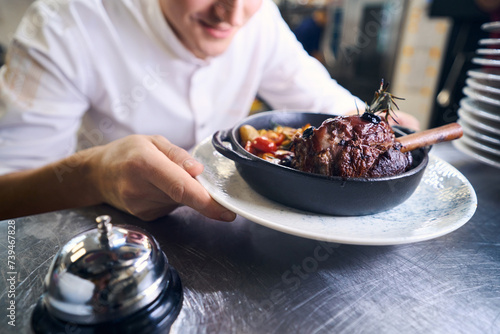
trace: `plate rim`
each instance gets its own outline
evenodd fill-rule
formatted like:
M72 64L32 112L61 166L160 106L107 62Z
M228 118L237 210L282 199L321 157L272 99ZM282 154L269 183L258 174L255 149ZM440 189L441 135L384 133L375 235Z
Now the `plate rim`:
M493 56L500 55L500 49L481 48L479 48L477 49L476 50L476 54L481 55L491 55Z
M492 144L500 146L500 139L491 136L491 134L486 134L480 131L474 127L475 126L468 123L468 122L463 119L459 119L457 122L461 125L464 131L464 135L466 135L470 137L476 138L485 142L488 142Z
M463 109L464 111L477 116L483 118L493 121L500 122L500 112L499 114L495 114L492 112L488 111L484 109L480 109L480 106L477 106L477 108L473 108L472 104L471 106L471 101L476 102L487 104L486 103L479 100L475 100L475 99L470 97L466 97L466 98L461 99L459 103L460 108L458 109ZM490 106L492 105L486 104Z
M465 141L463 142L472 148L473 148L478 150L498 157L499 163L500 161L500 150L497 149L487 145L482 142L475 140L469 136L467 135L459 139Z
M472 69L467 71L467 75L473 78L477 78L485 80L500 81L500 69L496 68L495 68L493 72L492 69L476 68L478 69Z
M492 97L482 94L483 92L473 88L473 87L468 86L464 86L462 90L465 96L466 96L474 100L476 100L493 106L500 107L500 99L496 99ZM493 95L497 95L499 94L495 94Z
M480 39L478 42L479 45L493 45L500 44L500 38L482 38L484 39Z
M484 156L485 155L480 154L466 143L466 142L458 140L457 140L453 142L453 144L457 149L466 154L484 163L497 168L500 168L500 162L496 161Z
M481 25L481 29L486 32L500 32L500 21L491 21L493 22L488 22L484 23Z
M472 77L468 77L465 82L466 82L466 85L474 89L491 93L498 94L500 95L500 84L496 81L494 82L498 84L498 87L494 86L490 86L485 84L481 82L479 82L479 80L483 80L484 81L485 79L474 78Z
M457 112L458 116L463 119L470 124L477 124L475 127L487 132L498 135L500 135L500 127L498 128L497 128L490 124L484 122L486 121L495 122L495 121L486 118L481 116L478 116L462 108L459 108ZM472 119L476 119L477 123L472 122L471 118ZM482 118L479 120L477 120L477 117Z
M309 239L345 244L376 246L384 246L414 243L429 240L446 235L458 229L469 221L474 214L477 208L477 197L473 187L464 175L454 167L442 159L431 154L429 156L432 161L443 163L454 170L460 179L467 188L470 198L470 202L465 214L451 224L447 224L446 227L436 232L423 235L399 237L388 237L369 240L365 237L361 238L351 237L347 239L343 237L326 236L315 233L304 233L304 231L272 222L271 223L265 219L241 209L233 204L226 201L221 194L207 189L212 198L220 204L244 218L271 229L292 235ZM287 210L293 210L299 213L302 212L308 216L335 218L349 221L349 217L338 217L312 213L289 208L283 205L278 204L258 194L249 187L248 190L253 192L267 202L271 203L275 206L282 207ZM196 159L196 152L204 145L210 144L213 151L218 154L213 147L209 137L195 147L191 152ZM204 182L210 183L204 176L204 172L196 178L206 188ZM231 173L237 173L236 169L234 166ZM234 162L227 160L234 165Z
M478 65L491 66L500 67L500 60L496 59L492 59L480 57L473 57L471 61L473 63Z

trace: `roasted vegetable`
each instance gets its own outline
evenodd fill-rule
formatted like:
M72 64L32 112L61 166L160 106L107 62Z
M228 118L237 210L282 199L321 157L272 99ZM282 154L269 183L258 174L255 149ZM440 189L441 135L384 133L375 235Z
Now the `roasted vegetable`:
M278 125L271 129L260 129L258 130L249 125L244 125L239 128L240 133L241 143L247 151L261 158L274 163L283 164L289 164L290 158L293 154L290 150L290 146L295 136L300 135L311 125L308 124L303 127L298 129L290 127L286 127Z

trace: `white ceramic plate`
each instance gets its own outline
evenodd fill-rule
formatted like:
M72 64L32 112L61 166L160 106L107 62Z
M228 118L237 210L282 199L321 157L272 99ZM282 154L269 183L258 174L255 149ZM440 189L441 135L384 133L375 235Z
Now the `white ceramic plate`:
M338 243L366 245L390 245L410 243L432 239L454 231L466 223L473 215L477 206L476 194L467 179L456 169L444 161L432 155L421 182L414 194L404 203L388 211L374 215L345 217L321 215L293 209L268 200L251 189L238 173L233 162L215 151L211 143L211 138L207 138L193 150L193 157L205 165L205 171L197 178L217 202L241 216L266 227L301 237Z
M476 52L479 55L485 55L496 56L500 56L500 49L480 48L481 49L477 49Z
M470 124L465 120L461 118L457 121L462 127L464 134L473 139L475 139L500 147L500 136L496 136L492 134L486 133L484 133L479 129L474 126L474 124Z
M483 58L475 57L472 59L472 63L485 66L494 66L499 67L500 65L500 60L495 59Z
M481 25L481 29L487 32L497 33L500 32L500 22L496 21L492 22L485 23Z
M500 122L493 121L482 117L476 117L479 115L471 113L469 111L460 108L457 112L459 116L459 119L462 119L476 128L481 130L483 132L492 134L496 136L500 135Z
M477 149L475 150L480 151L492 156L496 156L500 163L500 149L494 145L491 145L484 142L466 134L464 134L462 138L459 139L472 148Z
M490 81L481 79L467 78L466 80L466 84L470 87L478 90L496 94L500 94L500 82L496 81Z
M476 159L494 167L500 168L500 158L497 156L477 149L468 145L466 141L462 140L463 138L453 141L453 145L459 150L472 157Z
M489 104L483 103L472 98L464 98L460 100L460 107L470 113L490 120L500 122L500 108L496 106Z
M500 81L500 69L497 69L486 68L482 69L476 69L467 71L468 76L479 79L489 80L496 81Z
M479 45L500 45L500 39L498 38L486 38L484 39L480 39L479 41Z
M463 88L463 93L467 96L473 99L496 106L497 108L500 107L500 95L486 92L479 91L467 86Z

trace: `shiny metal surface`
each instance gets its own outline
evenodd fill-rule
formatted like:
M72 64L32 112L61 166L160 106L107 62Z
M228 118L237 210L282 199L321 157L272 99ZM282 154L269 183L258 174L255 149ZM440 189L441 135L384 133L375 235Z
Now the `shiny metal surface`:
M398 246L359 246L325 243L289 235L263 227L240 217L231 224L207 219L187 208L181 208L169 216L154 222L143 222L107 206L102 206L55 212L15 219L16 233L16 328L7 325L6 312L9 288L6 281L7 222L0 222L1 268L4 276L0 283L0 333L30 333L30 316L43 290L43 279L56 253L74 236L93 227L96 215L109 214L114 220L143 228L152 234L179 273L184 287L183 307L171 330L172 333L433 333L499 333L500 323L500 170L480 163L454 149L452 145L438 144L431 152L451 163L464 174L475 188L478 198L478 209L470 221L458 230L436 239ZM75 333L70 326L66 333Z
M154 301L165 287L168 282L166 274L168 266L164 253L160 251L156 241L144 231L134 226L112 226L110 216L103 215L96 218L97 227L75 236L56 254L45 279L46 290L43 296L43 301L51 314L64 321L81 324L95 324L121 318L137 311Z

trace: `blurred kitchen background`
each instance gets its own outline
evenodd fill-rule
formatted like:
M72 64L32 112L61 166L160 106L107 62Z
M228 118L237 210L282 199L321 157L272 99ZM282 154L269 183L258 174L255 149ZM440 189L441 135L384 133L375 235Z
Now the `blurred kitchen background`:
M285 20L303 43L306 50L321 61L338 82L365 101L370 102L382 78L390 84L390 93L406 99L398 104L400 109L417 116L423 128L439 126L456 120L458 104L463 95L462 90L466 77L466 71L473 66L470 61L477 47L478 40L487 36L480 28L481 24L497 19L496 0L273 0L278 4ZM0 0L0 61L20 19L32 0Z

